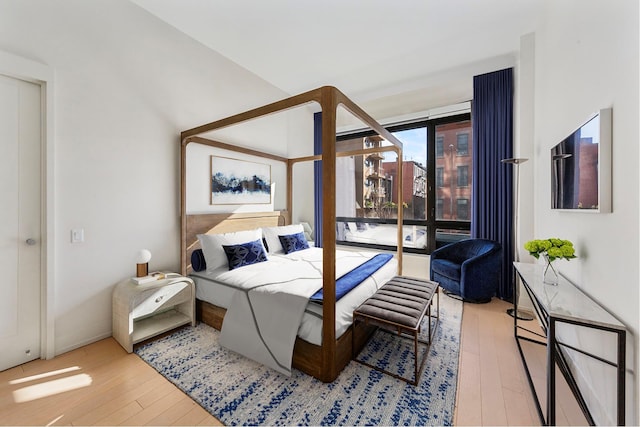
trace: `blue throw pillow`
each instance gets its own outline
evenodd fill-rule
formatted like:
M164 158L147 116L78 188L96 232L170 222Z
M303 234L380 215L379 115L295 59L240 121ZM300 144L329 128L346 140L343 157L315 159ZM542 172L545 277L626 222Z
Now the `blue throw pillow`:
M197 272L206 270L206 261L202 249L197 249L192 252L191 257L191 261L192 269Z
M261 262L267 261L267 257L263 246L261 240L256 240L251 242L234 245L222 245L228 260L229 270L232 270L244 266L250 265Z
M310 248L303 232L289 235L282 235L278 236L285 253L286 254L305 249Z

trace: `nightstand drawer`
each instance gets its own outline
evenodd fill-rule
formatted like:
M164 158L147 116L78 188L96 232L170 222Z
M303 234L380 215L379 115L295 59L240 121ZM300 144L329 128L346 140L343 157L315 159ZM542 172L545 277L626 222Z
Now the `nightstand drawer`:
M135 319L161 311L164 307L169 308L178 304L192 300L191 291L191 287L189 283L185 282L178 282L158 288L153 288L142 292L135 296L135 300L133 301L132 314L133 319Z

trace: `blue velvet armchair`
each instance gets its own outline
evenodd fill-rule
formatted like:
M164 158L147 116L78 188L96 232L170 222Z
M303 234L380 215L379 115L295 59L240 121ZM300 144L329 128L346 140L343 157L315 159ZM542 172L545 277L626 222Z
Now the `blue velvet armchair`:
M465 239L442 247L432 252L430 258L430 279L439 283L445 291L459 296L465 301L480 303L489 302L495 294L498 284L499 277L502 266L502 248L500 243L485 239Z

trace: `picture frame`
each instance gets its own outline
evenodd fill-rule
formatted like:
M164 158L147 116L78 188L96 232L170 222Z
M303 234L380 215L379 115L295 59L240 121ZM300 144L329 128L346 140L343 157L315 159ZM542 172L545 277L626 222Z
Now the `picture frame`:
M210 161L211 165L210 182L211 205L234 205L257 204L271 204L271 165L225 157L212 155Z

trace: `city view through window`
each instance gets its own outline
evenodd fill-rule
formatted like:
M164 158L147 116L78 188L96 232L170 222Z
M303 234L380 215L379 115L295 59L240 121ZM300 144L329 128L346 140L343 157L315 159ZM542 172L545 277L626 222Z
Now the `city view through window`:
M407 252L430 253L433 249L447 243L469 237L471 213L472 163L471 122L468 114L446 120L428 121L390 130L403 144L402 181L403 246ZM355 134L339 138L338 151L372 149L368 154L341 158L337 163L337 181L341 183L338 189L336 202L337 216L337 240L342 243L364 246L384 247L397 245L397 226L398 196L397 192L398 166L395 152L376 152L375 148L390 145L382 137L370 134Z

